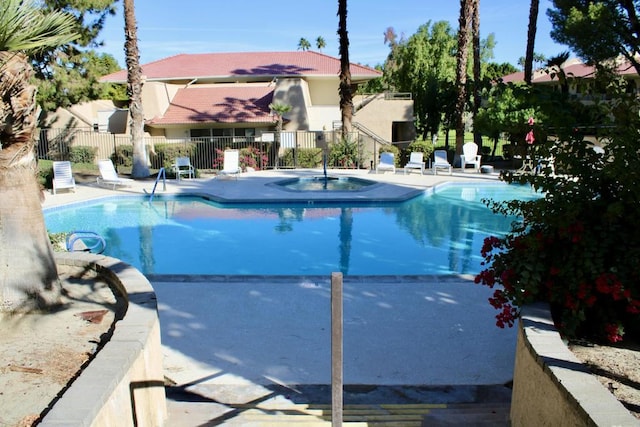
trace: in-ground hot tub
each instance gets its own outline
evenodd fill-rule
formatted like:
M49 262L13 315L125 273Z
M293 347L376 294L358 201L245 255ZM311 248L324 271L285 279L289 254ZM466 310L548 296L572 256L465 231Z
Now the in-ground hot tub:
M275 184L289 190L296 191L357 191L366 189L377 183L366 179L351 177L330 177L318 176L316 177L307 177L287 179L280 181Z

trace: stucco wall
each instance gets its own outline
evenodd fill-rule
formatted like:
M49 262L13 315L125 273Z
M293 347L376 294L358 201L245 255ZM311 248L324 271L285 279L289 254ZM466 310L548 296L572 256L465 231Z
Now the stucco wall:
M119 260L105 256L76 252L56 254L56 264L93 268L108 280L114 290L127 298L128 305L124 318L118 321L112 337L57 402L39 425L44 427L75 426L109 427L114 426L163 426L167 416L160 335L160 325L157 313L156 296L149 282L138 270Z
M365 102L362 97L358 97L354 98L354 106L363 105L356 112L352 121L362 124L382 138L389 142L393 142L393 123L396 122L400 123L405 122L413 129L413 100L409 99L394 99L386 100L383 94L378 94L372 99L367 99ZM412 134L398 140L411 140L416 136Z
M273 102L290 106L291 110L283 115L286 120L283 129L287 131L298 130L309 130L309 124L307 108L310 104L308 83L305 80L297 78L291 78L287 79L278 79L273 96Z
M331 105L335 106L339 105L339 94L338 90L339 80L334 78L314 78L309 80L309 90L311 103L316 106L323 105Z
M524 307L519 325L514 372L514 380L510 415L512 427L527 426L640 426L640 423L629 412L580 362L567 347L554 327L548 307L544 304Z
M142 93L142 97L143 111L145 120L153 119L154 117L163 115L166 111L171 101L179 89L185 87L185 85L168 84L159 82L147 82L143 84Z

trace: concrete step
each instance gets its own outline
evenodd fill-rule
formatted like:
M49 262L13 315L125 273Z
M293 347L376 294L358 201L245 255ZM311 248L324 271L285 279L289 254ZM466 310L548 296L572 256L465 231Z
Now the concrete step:
M423 418L421 427L449 427L454 426L477 427L491 427L510 426L510 403L470 403L468 404L455 404L447 405L447 408L435 409L431 411Z
M509 426L510 390L499 387L456 387L416 388L408 387L361 386L347 388L342 417L344 427L409 427L462 425L479 426ZM165 425L173 427L187 427L211 425L222 426L264 427L275 426L330 427L332 418L329 388L316 386L299 386L295 394L287 390L259 397L233 390L217 394L227 401L216 400L215 389L198 388L198 395L181 388L168 388L169 421Z
M256 406L252 405L233 405L239 414L224 425L253 425L261 427L275 425L301 425L306 427L331 426L332 410L330 405L306 404L275 405L271 402ZM350 427L368 426L387 427L420 427L424 416L435 408L442 408L447 405L438 404L370 405L345 405L342 416L343 425Z

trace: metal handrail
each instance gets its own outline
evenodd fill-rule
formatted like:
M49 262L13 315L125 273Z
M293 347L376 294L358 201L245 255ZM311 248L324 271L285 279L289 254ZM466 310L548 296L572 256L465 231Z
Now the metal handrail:
M106 242L103 237L96 233L91 231L75 230L67 235L66 240L66 247L67 251L71 252L75 251L75 244L78 240L82 242L82 246L81 251L91 252L95 249L95 253L99 254L103 253L106 248ZM92 246L88 246L84 239L90 240L95 242Z
M163 191L166 191L166 175L165 168L161 167L159 171L153 187L152 191L150 195L149 202L151 203L155 194L157 185L161 177L162 177L163 181Z

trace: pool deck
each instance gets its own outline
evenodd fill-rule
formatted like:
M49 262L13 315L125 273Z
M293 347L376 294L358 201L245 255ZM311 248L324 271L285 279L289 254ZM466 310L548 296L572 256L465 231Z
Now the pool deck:
M273 184L288 178L323 176L322 170L288 170L284 169L245 173L235 177L185 179L179 181L172 179L166 180L166 190L162 180L157 184L156 194L200 194L208 196L217 201L239 203L266 202L306 202L313 199L326 202L350 200L355 201L401 201L412 197L420 192L447 182L494 182L498 180L498 173L486 174L478 174L470 171L463 173L458 169L452 175L442 174L434 175L428 170L423 176L416 172L409 172L405 175L401 169L394 174L390 172L376 174L367 170L329 170L328 176L359 177L380 183L359 191L300 192L289 190ZM49 191L45 192L44 208L97 198L118 195L143 195L153 192L154 180L134 181L130 187L118 187L117 191L108 187L101 187L94 183L78 184L76 191L62 190L55 195Z
M182 277L154 276L149 278L158 297L165 376L174 385L167 388L169 416L166 426L247 425L241 414L249 410L285 402L330 403L330 277ZM345 402L382 404L477 402L479 390L505 389L502 385L511 380L515 355L516 330L495 328L495 310L486 302L492 290L474 284L470 276L404 276L392 277L358 276L344 279L344 378L349 387L345 393ZM380 201L404 200L445 182L496 182L499 174L478 174L457 170L450 176L402 172L377 174L364 170L331 170L330 176L352 176L374 180L379 183L365 190L354 192L309 193L290 191L271 184L286 178L323 175L321 171L277 170L245 173L236 178L180 180L166 180L166 191L159 182L157 194L202 194L219 201L239 202ZM92 184L79 184L76 192L45 193L44 208L116 195L149 194L153 187L154 181L142 180L115 191ZM267 419L249 425L272 425Z

